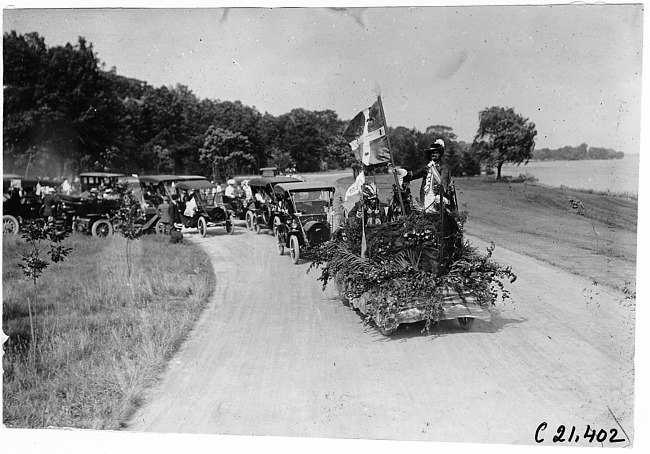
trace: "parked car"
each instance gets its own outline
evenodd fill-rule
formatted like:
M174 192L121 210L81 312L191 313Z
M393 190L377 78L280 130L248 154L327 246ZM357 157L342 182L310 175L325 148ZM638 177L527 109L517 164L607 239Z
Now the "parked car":
M164 197L171 198L171 195L177 193L175 188L176 184L185 181L201 181L208 182L205 177L197 175L180 175L163 174L159 175L144 175L138 177L140 187L140 191L134 191L140 198L145 214L145 222L142 228L147 229L152 228L159 234L164 233L166 230L158 213L158 208L163 202Z
M5 174L3 177L3 234L18 234L25 220L40 219L50 214L49 210L44 210L45 206L43 198L41 194L37 194L37 187L39 187L39 179L28 179L12 174ZM42 188L47 188L53 191L60 183L57 181L47 180L43 180ZM48 208L53 205L52 198L48 197Z
M301 255L308 253L310 249L330 239L332 230L333 207L332 207L335 188L331 185L302 182L296 183L282 183L275 185L274 191L285 215L281 217L282 221L276 226L277 234L277 248L280 255L284 254L284 249L289 248L291 258L294 264L299 262Z
M263 167L265 168L260 168L259 171L260 176L265 177L273 177L277 176L279 172L278 171L277 167Z
M105 189L116 190L119 181L125 177L125 175L117 173L101 172L87 172L79 174L79 180L81 192L89 191L92 189Z
M279 210L274 189L275 185L282 183L301 182L301 180L290 177L263 177L251 179L248 184L252 192L253 200L249 202L245 216L246 222L246 226L259 234L263 228L270 230L275 234L274 226L278 225L281 221L282 214Z
M111 220L115 211L119 209L120 203L119 195L116 194L106 198L98 196L94 190L89 196L72 195L58 194L55 212L55 219L64 225L66 230L80 233L89 234L95 237L106 237L114 233L114 227Z
M216 193L216 185L213 184L206 180L190 180L180 182L175 185L176 190L182 193L191 194L196 204L196 211L192 218L179 213L183 226L187 228L197 228L199 234L204 238L207 234L207 228L223 226L229 234L234 234L234 227L235 213L224 204L221 193Z

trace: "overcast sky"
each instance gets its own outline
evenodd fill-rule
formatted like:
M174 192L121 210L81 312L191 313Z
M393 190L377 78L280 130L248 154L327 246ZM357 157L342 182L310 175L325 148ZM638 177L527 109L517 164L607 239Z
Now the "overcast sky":
M643 27L642 5L447 6L359 8L280 8L178 9L179 2L161 4L178 8L144 9L24 9L30 2L13 2L17 9L3 9L3 31L39 32L48 47L76 42L80 35L92 43L99 59L118 74L143 80L155 87L184 84L199 97L240 102L277 116L299 107L311 110L331 109L346 120L373 103L375 81L380 85L388 126L414 127L422 131L429 125L450 125L460 140L471 141L478 127L478 111L493 106L510 107L537 125L537 148L587 145L602 146L630 153L639 153Z

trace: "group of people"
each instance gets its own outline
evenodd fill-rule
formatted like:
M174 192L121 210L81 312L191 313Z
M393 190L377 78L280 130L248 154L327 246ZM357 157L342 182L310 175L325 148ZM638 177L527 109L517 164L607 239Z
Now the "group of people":
M180 230L185 222L185 218L193 218L197 212L197 205L196 198L193 191L187 191L181 197L176 192L169 197L165 196L162 203L157 208L157 212L161 220L168 228L173 229Z
M445 151L445 144L442 139L438 139L427 149L427 161L425 165L411 170L399 167L394 168L389 164L389 173L395 173L404 203L408 203L410 198L410 191L408 191L408 183L414 180L422 179L419 194L419 209L425 213L440 212L441 208L441 196L445 209L456 210L449 166L444 163L443 158ZM357 191L361 193L361 198L349 212L348 217L360 217L364 211L368 213L367 224L384 223L390 215L382 212L379 201L376 186L372 183L363 182L363 175L360 175L361 180L356 183ZM406 212L411 211L405 205ZM396 211L401 212L401 207Z
M229 179L224 189L221 184L214 181L211 182L216 185L214 190L214 194L218 194L221 193L225 196L231 198L247 198L247 180L242 181L241 184L237 184L236 179Z

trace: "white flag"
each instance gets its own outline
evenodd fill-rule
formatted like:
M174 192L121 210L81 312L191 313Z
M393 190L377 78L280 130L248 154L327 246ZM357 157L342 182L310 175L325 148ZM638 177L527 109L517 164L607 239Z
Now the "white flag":
M350 186L346 192L345 197L345 201L348 201L348 198L360 193L365 182L365 176L362 170L357 177L354 183Z

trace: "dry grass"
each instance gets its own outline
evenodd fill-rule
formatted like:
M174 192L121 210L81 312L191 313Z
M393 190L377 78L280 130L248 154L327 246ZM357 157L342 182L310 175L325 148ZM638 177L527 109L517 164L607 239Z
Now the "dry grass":
M65 242L75 249L64 263L50 265L35 287L23 277L17 266L23 246L19 238L3 237L3 329L10 339L5 347L3 389L3 422L9 427L71 427L93 429L116 429L126 422L141 401L145 389L158 379L168 360L186 336L200 314L214 288L214 275L208 257L197 247L190 244L171 245L165 237L147 236L133 243L133 274L129 280L126 270L126 240L118 236L102 241L75 234ZM36 308L37 340L34 357L28 357L29 329L26 301L30 297Z

